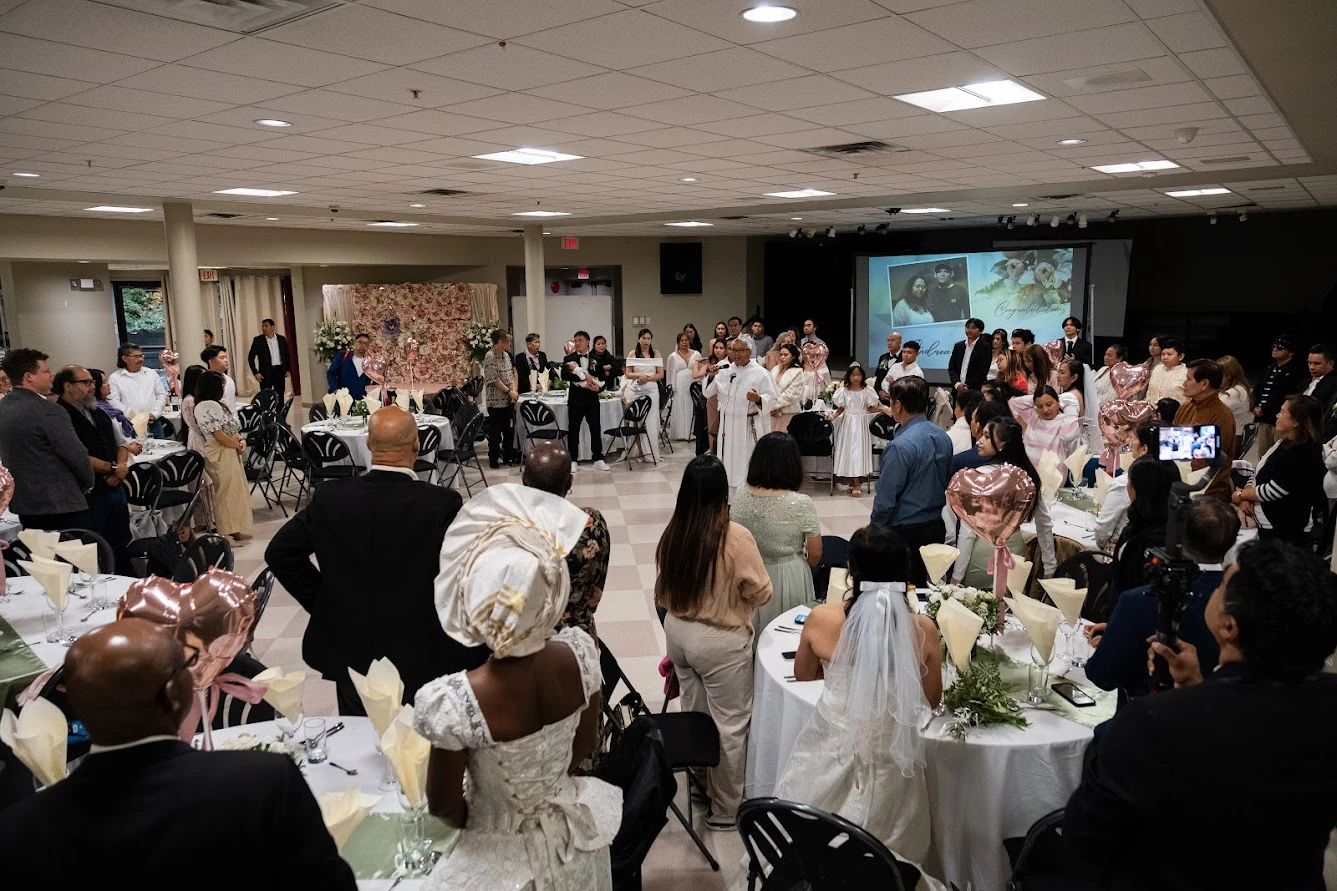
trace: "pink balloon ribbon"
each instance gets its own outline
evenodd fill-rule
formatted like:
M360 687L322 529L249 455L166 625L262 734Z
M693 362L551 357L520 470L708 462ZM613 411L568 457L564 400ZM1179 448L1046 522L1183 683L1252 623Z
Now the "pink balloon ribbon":
M0 558L0 593L4 593L6 586L6 572L3 560ZM4 541L0 541L0 552L2 552L8 548L8 543Z
M1007 594L1007 575L1009 570L1015 567L1015 559L1007 546L998 546L991 554L987 566L987 571L994 576L994 594L999 600Z
M209 700L207 720L205 726L211 727L219 702L225 694L255 706L262 701L266 690L265 686L237 673L228 672L217 675L211 685L193 699L191 709L181 725L179 735L183 742L191 742L199 725L202 712L200 699L205 698ZM212 750L211 734L205 732L206 750Z

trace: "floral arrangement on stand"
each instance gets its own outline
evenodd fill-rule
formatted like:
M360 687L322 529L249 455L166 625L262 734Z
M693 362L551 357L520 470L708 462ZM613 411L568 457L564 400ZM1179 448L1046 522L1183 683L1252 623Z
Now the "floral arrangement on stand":
M323 363L330 361L335 354L352 346L353 340L353 333L351 327L346 321L327 319L318 323L314 332L314 346L317 354Z
M944 599L949 597L958 601L967 609L983 619L982 634L999 634L1003 632L1006 618L1003 602L989 590L983 590L973 587L950 584L937 584L929 588L923 610L936 624L938 612Z
M469 322L465 330L464 344L468 359L472 362L481 363L486 357L487 352L492 348L491 333L498 324L494 321L478 322Z
M1029 723L1021 713L1021 706L1008 691L999 671L1000 655L988 650L975 653L970 662L968 671L960 673L957 681L943 693L942 703L953 719L946 729L955 740L964 740L970 728L997 725L1025 728Z

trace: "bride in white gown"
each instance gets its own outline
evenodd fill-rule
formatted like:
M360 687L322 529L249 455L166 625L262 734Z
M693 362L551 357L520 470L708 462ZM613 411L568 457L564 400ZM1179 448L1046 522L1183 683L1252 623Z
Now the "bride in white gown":
M795 663L795 675L804 680L825 675L824 691L797 739L773 793L777 798L809 804L853 821L878 838L899 858L919 866L929 852L931 827L922 730L941 694L940 643L929 619L911 614L905 597L909 553L901 537L886 527L866 526L851 537L849 567L855 594L846 604L830 603L813 609L804 628ZM942 887L925 875L918 884L921 889Z
M621 823L621 790L597 779L571 776L569 771L592 751L600 702L601 670L595 643L582 629L569 626L554 634L567 606L570 584L565 558L586 525L586 513L561 497L515 484L493 485L464 505L444 538L435 600L444 631L466 646L487 645L493 656L480 668L439 678L422 687L415 698L415 729L433 743L427 778L430 812L463 829L455 846L423 884L426 889L553 889L557 891L602 891L613 888L608 848Z

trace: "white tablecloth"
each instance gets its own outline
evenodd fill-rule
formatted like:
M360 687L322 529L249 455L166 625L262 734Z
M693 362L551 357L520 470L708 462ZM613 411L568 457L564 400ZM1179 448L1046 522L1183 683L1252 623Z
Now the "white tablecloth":
M382 760L374 748L372 727L368 718L349 716L323 716L327 729L340 721L346 727L327 740L328 761L320 764L305 764L302 771L314 795L355 788L381 798L373 812L396 813L402 811L396 791L383 792L377 788L382 774ZM244 733L260 739L273 740L280 737L273 721L243 725L213 732L215 748L221 748L223 742ZM388 889L393 880L358 880L358 887L367 891ZM421 887L423 880L406 878L396 886L396 891L409 891ZM350 776L330 765L328 760L359 772L357 776Z
M301 427L302 434L318 431L332 433L347 445L352 455L353 463L364 469L371 465L371 454L367 445L368 436L366 422L354 418L346 429L338 427L336 421L330 420L311 423ZM453 448L453 436L448 419L440 415L416 415L417 423L420 429L430 424L441 430L441 440L440 449Z
M1054 713L1030 709L1024 712L1030 724L1027 728L993 727L973 729L962 743L945 734L946 717L934 718L925 734L933 845L926 866L930 874L965 888L991 890L1004 888L1010 871L1002 839L1024 835L1037 818L1063 806L1080 781L1084 751L1093 731ZM799 635L775 630L780 627L800 628L792 619L809 608L797 607L776 618L763 632L758 643L754 675L754 704L749 746L745 797L770 796L797 736L822 693L823 683L785 681L793 672L793 661L784 659L781 653L797 649ZM1014 659L1029 661L1030 643L1023 631L1010 629L998 638L1004 651ZM1071 669L1065 676L1089 691L1093 689L1080 669ZM1060 664L1056 658L1051 681L1057 680ZM1085 639L1078 635L1078 647L1085 647Z
M156 463L166 456L186 451L185 445L173 440L150 439L145 442L141 455L131 455L131 463Z
M520 411L520 407L526 400L538 399L551 408L556 418L557 427L569 431L567 395L563 392L556 396L546 397L523 396L516 407L516 432L522 453L527 454L530 444L526 436L528 428ZM617 427L623 415L624 407L619 399L600 399L600 435L603 431ZM589 460L592 456L588 424L581 424L579 454L576 460Z
M43 613L51 608L50 603L38 583L29 576L8 578L8 588L11 593L20 592L0 605L0 614L48 668L63 663L68 648L60 644L45 644ZM90 614L89 601L77 594L91 594L91 589L84 588L75 593L72 589L64 617L67 630L76 636L115 620L116 611L115 606ZM103 581L106 596L115 603L135 580L129 576L99 576Z
M10 511L6 510L0 517L0 540L11 542L17 539L17 536L22 527L17 515Z

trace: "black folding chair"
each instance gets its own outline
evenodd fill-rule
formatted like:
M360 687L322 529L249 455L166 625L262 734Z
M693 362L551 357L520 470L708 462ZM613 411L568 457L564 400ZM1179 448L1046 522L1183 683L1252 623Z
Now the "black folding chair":
M301 496L308 491L307 471L309 464L295 433L287 425L280 425L276 431L276 457L283 462L284 468L278 486L279 493L287 493L290 478L298 483L295 502L295 510L300 509Z
M1089 550L1074 554L1056 567L1053 577L1073 579L1078 588L1086 587L1087 593L1080 615L1093 622L1107 622L1121 592L1110 589L1114 573L1114 556L1108 552Z
M178 434L176 426L168 419L164 418L160 418L163 432L162 437L165 440L173 440L177 438ZM185 426L183 421L182 428L184 429Z
M232 571L234 564L232 547L226 538L216 533L206 533L191 540L186 546L173 571L172 580L178 583L187 583L192 582L212 569L216 568Z
M253 402L243 405L237 410L236 414L240 435L245 438L249 438L260 428L264 421L264 413L259 405Z
M803 457L825 457L831 461L830 485L829 494L834 494L835 483L834 462L834 427L831 421L814 412L801 412L794 415L788 426L788 432L798 442L800 453Z
M748 891L754 891L760 879L762 889L810 888L815 889L857 888L902 891L915 888L921 873L916 867L899 860L872 834L846 819L805 804L766 797L744 801L738 812L738 828L748 859Z
M1006 891L1078 891L1097 888L1097 882L1086 883L1076 877L1076 870L1065 869L1061 864L1073 864L1077 859L1067 847L1060 832L1065 811L1061 808L1041 817L1031 826L1024 838L1010 838L1003 841L1012 869Z
M315 423L329 419L329 413L325 408L322 402L311 405L308 415L308 423Z
M881 464L881 459L886 447L883 442L893 439L896 426L894 419L887 415L878 413L869 422L869 430L872 438L871 452L877 466L877 470L870 478L875 479L880 476Z
M289 426L289 420L296 396L289 397L283 404L280 410L277 412L275 420L282 426Z
M482 391L484 384L484 380L482 376L475 376L465 383L461 389L462 394L471 401L476 401Z
M418 432L419 444L418 457L415 461L413 469L415 473L429 473L427 482L432 482L434 475L439 476L440 470L436 457L441 445L441 432L439 427L433 423L419 428Z
M282 398L278 390L262 389L252 399L249 405L255 407L260 413L277 421L278 412Z
M128 504L133 507L139 507L149 510L156 510L159 497L162 491L164 482L162 473L156 464L148 462L136 462L129 466L127 475L122 484L122 488L126 495Z
M832 568L846 568L848 563L849 541L843 537L831 535L822 535L822 554L819 563L811 569L814 580L814 587L817 599L822 600L826 599Z
M273 476L273 467L276 455L279 425L270 414L261 414L257 428L247 437L247 453L244 467L246 478L252 483L250 491L254 493L258 488L268 508L271 500L280 507L286 518L286 509L282 503L279 490Z
M672 419L674 395L674 389L673 385L666 385L664 404L661 408L660 427L659 433L661 446L668 449L669 454L673 452L669 431Z
M455 433L453 447L437 451L437 460L443 466L438 475L438 483L447 488L452 487L458 477L464 484L468 495L472 495L471 482L465 470L472 464L483 487L488 485L478 452L478 437L483 427L484 417L471 402L461 409L456 418L467 418Z
M641 888L641 867L648 853L667 821L667 812L677 792L677 783L665 752L662 735L650 718L643 717L633 720L621 735L617 745L608 752L594 772L596 777L622 790L622 821L609 849L613 887L630 891Z
M255 597L255 612L246 646L243 651L249 653L255 637L256 631L273 592L275 577L271 569L266 566L251 584Z
M61 529L59 541L78 541L84 544L95 543L97 547L98 557L98 574L112 574L116 572L116 565L115 556L112 548L105 538L98 533L91 530L79 528Z
M549 441L565 441L568 431L560 428L555 414L549 406L537 399L522 399L520 403L520 413L525 425L526 438L532 446L534 440Z
M199 498L205 463L203 456L193 451L184 451L165 456L156 465L162 476L162 488L155 506L159 510L177 507L184 507L181 517L171 526L176 530L189 527L192 515Z
M650 443L646 420L652 407L650 396L640 396L633 400L631 404L625 407L623 416L618 426L604 431L605 436L621 440L621 445L628 468L631 463L631 444L635 442L640 458L644 459L648 450L653 461L657 464ZM606 455L611 449L611 442L610 448L604 450Z
M693 437L708 436L708 415L707 400L704 394L701 382L697 381L690 385L689 391L693 409ZM698 448L698 453L702 452Z
M307 460L306 478L313 489L326 480L335 479L348 479L358 476L362 470L353 462L352 454L346 443L330 432L313 431L304 435L302 443L304 454Z

